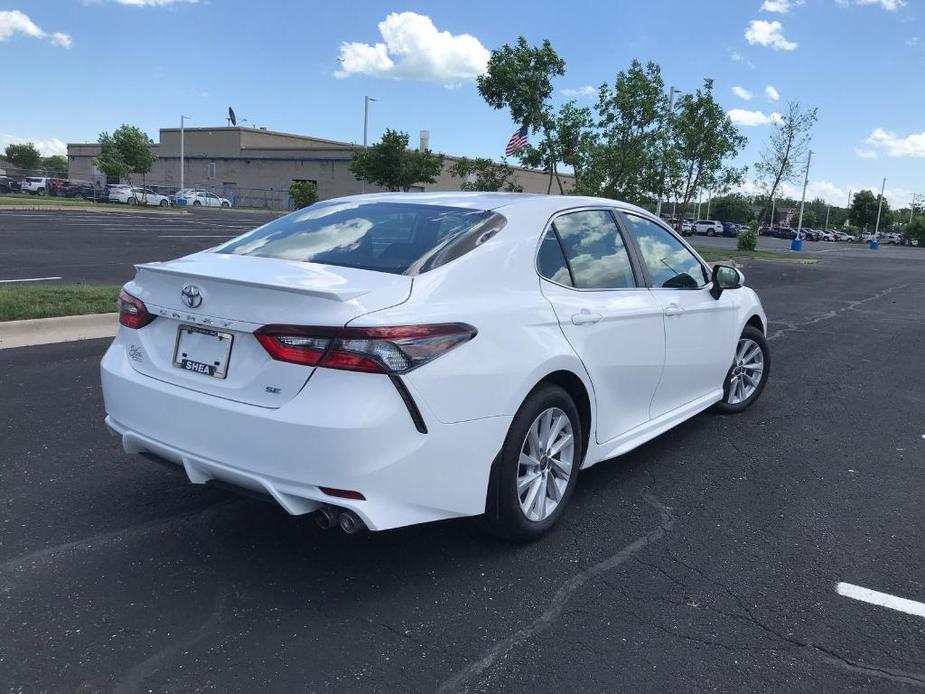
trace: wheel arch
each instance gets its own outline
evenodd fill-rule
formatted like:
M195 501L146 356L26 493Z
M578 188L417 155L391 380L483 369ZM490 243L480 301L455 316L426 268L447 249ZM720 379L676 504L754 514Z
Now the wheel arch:
M584 381L573 371L565 369L559 369L549 373L537 382L530 392L545 384L557 385L567 392L574 402L579 414L582 433L582 439L583 447L581 453L582 462L589 447L592 428L593 413L592 396Z
M754 327L759 330L762 334L766 334L765 326L761 318L758 314L752 314L750 318L747 320L745 325Z

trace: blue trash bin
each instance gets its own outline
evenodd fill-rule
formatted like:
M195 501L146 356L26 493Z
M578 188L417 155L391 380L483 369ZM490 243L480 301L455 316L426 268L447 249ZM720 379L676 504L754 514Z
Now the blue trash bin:
M872 250L878 250L880 245L878 241L876 240L871 240L869 244L869 248Z
M792 240L791 247L791 251L801 251L803 246L803 240L798 237Z

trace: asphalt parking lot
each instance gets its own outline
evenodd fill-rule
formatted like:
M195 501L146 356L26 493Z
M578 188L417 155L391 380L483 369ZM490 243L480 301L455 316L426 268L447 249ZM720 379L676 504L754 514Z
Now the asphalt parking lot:
M703 414L627 455L582 472L569 513L553 534L528 546L516 546L485 538L465 520L356 536L317 529L311 519L209 487L194 486L141 458L125 456L104 427L97 366L107 341L93 341L0 351L0 681L0 692L593 692L910 692L925 689L925 618L843 597L835 591L840 581L925 603L925 368L925 251L903 248L876 253L835 244L819 245L817 265L752 261L743 270L767 308L774 367L762 400L742 415ZM76 234L120 245L111 255L89 247L86 256L108 256L113 262L73 266L69 276L108 282L130 278L128 263L147 259L121 233L84 230ZM157 239L168 258L194 250L192 239ZM2 273L10 273L9 227L0 227Z
M273 213L230 210L204 209L180 213L166 213L129 210L121 211L21 211L0 209L0 282L36 278L50 278L61 283L122 284L134 276L133 264L174 258L216 245L252 229L277 216Z

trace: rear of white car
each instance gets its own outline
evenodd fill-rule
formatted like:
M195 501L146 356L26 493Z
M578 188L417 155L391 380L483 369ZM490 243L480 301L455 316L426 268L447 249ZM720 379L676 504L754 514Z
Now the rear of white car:
M48 177L25 177L21 183L21 192L42 196L47 194L48 190Z
M415 384L434 392L448 385L444 374L428 378L430 361L451 359L457 350L462 361L478 332L471 324L447 319L448 305L423 307L394 323L387 314L410 299L415 277L405 274L247 255L247 235L228 253L205 252L172 262L139 266L136 278L124 288L121 327L101 366L109 428L121 436L127 452L148 452L181 465L192 482L219 480L268 494L291 513L307 513L327 503L354 510L369 528L380 529L436 519L478 514L483 510L490 464L510 422L510 416L456 417L451 408L432 411ZM479 210L462 210L459 223L478 227L501 219Z

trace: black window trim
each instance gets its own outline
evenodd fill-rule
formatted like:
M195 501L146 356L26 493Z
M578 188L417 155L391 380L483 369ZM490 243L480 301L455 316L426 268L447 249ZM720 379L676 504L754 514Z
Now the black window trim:
M630 238L618 215L619 209L605 205L593 205L565 209L555 212L547 221L539 238L534 255L534 268L540 280L548 282L557 286L576 291L586 292L636 291L647 288L647 275L643 274L644 268L636 246L635 239ZM634 278L635 287L594 288L582 288L574 286L574 277L569 260L557 230L553 227L555 220L570 213L596 211L610 213L627 252ZM573 286L565 285L555 281L545 276L540 272L539 263L539 255L540 247L551 229L557 240Z
M686 291L708 290L712 288L712 271L710 267L687 241L673 229L656 218L634 211L618 209L616 213L628 233L626 234L630 239L645 280L645 285L649 290ZM632 231L632 224L627 218L631 216L646 220L655 224L667 232L688 249L701 266L707 279L706 284L695 288L686 289L654 286L646 264L643 258L642 253L635 235Z

